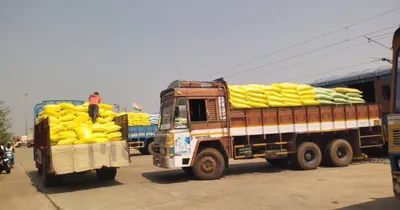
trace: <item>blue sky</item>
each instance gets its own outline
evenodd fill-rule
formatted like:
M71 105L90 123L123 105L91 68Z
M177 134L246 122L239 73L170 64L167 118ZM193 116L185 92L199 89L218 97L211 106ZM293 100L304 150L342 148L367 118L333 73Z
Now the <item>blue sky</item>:
M395 0L352 0L321 1L313 0L304 1L286 0L278 1L256 0L213 0L194 1L190 0L117 1L95 0L45 1L12 0L0 2L0 69L1 73L0 98L11 108L12 130L15 134L24 134L24 110L28 110L29 127L33 124L33 106L40 101L48 99L77 99L86 100L88 95L95 91L99 91L106 103L128 106L134 101L142 105L147 112L157 112L159 108L159 93L174 79L197 79L322 34L365 19L399 6L399 2ZM361 38L349 42L252 71L227 78L228 82L234 84L260 83L265 84L292 80L301 77L307 76L294 82L309 82L322 77L344 74L369 68L375 68L387 64L378 62L308 77L319 72L373 60L369 57L391 57L390 51L376 44L366 44L301 65L290 68L286 67L332 52L367 41ZM400 23L400 9L389 14L317 40L240 67L207 77L207 79L230 75L268 63L276 61L326 45L395 25ZM380 43L390 47L391 39L381 35ZM26 109L22 95L25 91L30 94ZM394 28L374 35L391 32Z

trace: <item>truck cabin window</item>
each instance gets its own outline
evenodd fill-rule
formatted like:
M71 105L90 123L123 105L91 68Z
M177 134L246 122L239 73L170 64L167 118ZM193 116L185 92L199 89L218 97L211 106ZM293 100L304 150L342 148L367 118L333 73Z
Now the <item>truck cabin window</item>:
M171 128L171 125L173 113L173 98L166 98L165 100L164 98L161 104L161 115L160 126L160 130L167 130Z
M191 122L203 122L207 121L207 118L206 103L205 99L191 99L190 101L189 99L190 112L190 116Z
M180 129L181 128L186 128L188 127L187 122L187 118L186 101L185 97L178 97L176 101L176 104L174 112L174 128Z

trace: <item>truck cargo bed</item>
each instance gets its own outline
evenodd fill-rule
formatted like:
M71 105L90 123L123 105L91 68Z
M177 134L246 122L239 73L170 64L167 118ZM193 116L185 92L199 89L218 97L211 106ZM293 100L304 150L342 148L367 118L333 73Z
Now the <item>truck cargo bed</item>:
M352 129L377 126L381 125L381 116L380 106L376 104L359 104L355 105L332 105L310 106L275 108L230 109L230 130L231 136L256 135L270 134L289 133L323 132L330 131Z

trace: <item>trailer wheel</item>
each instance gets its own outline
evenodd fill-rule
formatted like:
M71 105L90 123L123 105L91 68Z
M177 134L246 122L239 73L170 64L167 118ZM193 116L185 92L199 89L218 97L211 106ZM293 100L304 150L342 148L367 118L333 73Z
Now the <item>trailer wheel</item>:
M283 158L281 159L266 159L269 164L273 166L280 167L285 167L289 165L289 160L287 158Z
M353 158L353 152L352 147L348 141L342 139L338 139L333 141L328 145L326 146L324 159L326 163L337 167L343 167L348 166L351 162Z
M143 147L145 148L138 148L139 152L143 155L149 155L149 153L147 147Z
M212 180L221 178L224 172L225 168L225 162L224 158L221 153L217 150L213 148L208 148L203 150L196 156L195 161L193 167L193 172L196 177L202 180Z
M107 168L109 167L104 167L100 169L98 169L97 168L96 173L98 180L102 181L113 180L115 179L117 172L117 168L113 167Z
M315 143L309 142L305 142L301 144L298 146L297 151L295 158L295 162L297 167L302 170L311 170L315 169L320 165L322 160L322 156L320 148Z
M182 170L190 176L194 176L193 168L191 167L182 167Z

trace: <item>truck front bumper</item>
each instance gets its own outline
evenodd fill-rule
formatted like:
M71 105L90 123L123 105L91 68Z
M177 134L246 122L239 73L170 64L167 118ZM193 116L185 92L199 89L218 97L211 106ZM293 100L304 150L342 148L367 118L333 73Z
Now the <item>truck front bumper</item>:
M158 154L154 154L153 157L153 165L158 167L165 168L174 168L175 166L174 162L174 158L169 156Z

